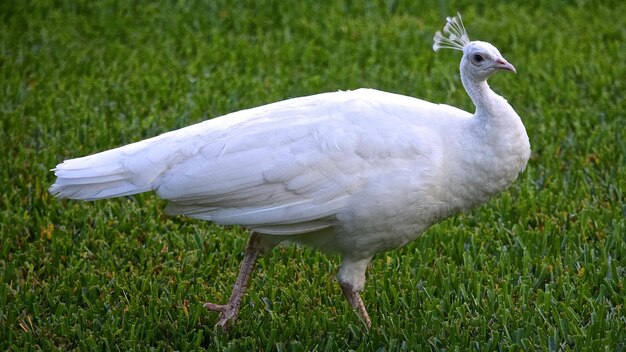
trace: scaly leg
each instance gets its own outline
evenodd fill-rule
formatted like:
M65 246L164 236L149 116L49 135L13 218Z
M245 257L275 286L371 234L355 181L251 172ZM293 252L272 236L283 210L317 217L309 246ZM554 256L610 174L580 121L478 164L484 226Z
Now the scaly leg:
M363 288L365 283L365 272L372 257L360 258L344 257L342 264L337 275L337 278L341 288L351 307L356 310L363 324L369 329L371 326L371 321L368 313L364 305L359 293Z
M228 303L224 305L220 305L208 302L202 305L210 311L220 312L220 318L218 324L226 334L228 328L228 321L232 325L235 323L240 307L242 299L249 284L250 279L256 263L260 255L267 250L267 246L263 245L261 236L255 233L252 233L248 243L240 269L238 277L234 285L232 293Z
M340 285L344 294L352 308L356 310L360 317L363 322L368 329L371 327L371 321L368 313L358 292L353 290L352 286L347 284L340 283Z

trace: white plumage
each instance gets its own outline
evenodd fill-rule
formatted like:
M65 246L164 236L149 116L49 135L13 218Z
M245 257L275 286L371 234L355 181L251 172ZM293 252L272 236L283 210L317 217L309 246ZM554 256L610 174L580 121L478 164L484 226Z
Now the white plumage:
M115 197L150 191L169 201L166 212L172 215L184 215L226 225L239 223L253 232L241 272L229 303L223 306L207 303L207 308L221 312L220 324L224 329L229 320L234 321L256 257L284 240L304 243L329 252L339 252L344 260L337 277L348 299L368 326L370 320L357 292L363 289L367 264L376 253L406 244L434 223L459 211L478 205L509 186L524 168L530 155L528 139L521 120L507 102L488 87L485 79L498 70L515 70L492 45L482 42L470 42L459 18L449 18L445 30L449 38L437 33L434 49L445 47L462 50L461 75L464 86L476 106L476 113L472 114L447 105L435 104L409 97L370 89L322 94L292 99L230 114L122 147L82 158L67 160L53 170L58 178L49 191L58 197L87 200Z

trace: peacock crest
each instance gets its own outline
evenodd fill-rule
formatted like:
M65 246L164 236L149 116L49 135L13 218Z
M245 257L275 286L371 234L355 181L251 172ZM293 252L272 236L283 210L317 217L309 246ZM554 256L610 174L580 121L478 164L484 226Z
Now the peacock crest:
M462 21L461 14L457 12L457 16L446 18L446 23L443 29L443 34L439 31L437 31L433 39L433 49L435 52L442 48L454 49L463 51L464 46L471 42Z

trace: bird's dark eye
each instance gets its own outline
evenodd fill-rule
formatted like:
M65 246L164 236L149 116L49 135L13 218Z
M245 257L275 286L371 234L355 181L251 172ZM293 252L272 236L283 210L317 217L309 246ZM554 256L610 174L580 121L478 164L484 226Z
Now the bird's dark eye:
M482 63L480 62L484 61L484 59L482 55L478 54L474 54L472 58L475 64L476 63Z

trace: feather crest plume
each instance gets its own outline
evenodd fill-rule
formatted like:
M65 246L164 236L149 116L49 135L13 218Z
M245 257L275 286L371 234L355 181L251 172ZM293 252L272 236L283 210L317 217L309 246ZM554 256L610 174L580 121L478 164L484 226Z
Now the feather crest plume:
M433 49L435 52L442 48L458 50L462 51L465 45L467 45L470 41L469 37L463 24L460 13L457 13L457 16L446 18L446 23L443 29L443 35L441 31L437 31L433 39Z

